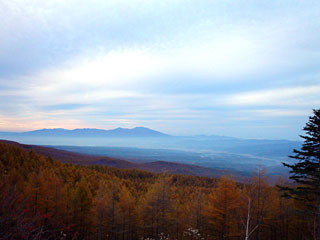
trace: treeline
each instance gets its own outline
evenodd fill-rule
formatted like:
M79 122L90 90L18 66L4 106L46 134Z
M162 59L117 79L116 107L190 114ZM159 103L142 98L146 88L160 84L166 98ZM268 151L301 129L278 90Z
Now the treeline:
M282 193L268 183L264 171L259 171L245 184L236 183L231 177L224 176L219 179L178 175L156 174L135 170L123 170L100 166L84 166L64 164L8 144L0 143L0 239L109 239L113 240L146 239L236 239L278 240L313 239L315 232L315 216L308 212L307 206L298 201L280 197Z

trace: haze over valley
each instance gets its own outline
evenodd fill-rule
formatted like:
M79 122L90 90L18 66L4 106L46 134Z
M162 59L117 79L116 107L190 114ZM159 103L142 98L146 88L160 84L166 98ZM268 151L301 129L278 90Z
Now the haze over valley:
M293 148L299 148L302 143L298 141L280 140L266 140L244 139L222 136L174 136L150 129L142 127L137 127L132 129L118 128L110 130L92 129L77 129L73 130L59 129L44 129L26 132L0 132L0 138L15 141L26 144L44 145L73 152L92 155L113 157L139 163L147 163L159 161L188 164L226 171L233 171L247 175L253 172L258 168L265 167L269 175L286 175L286 171L282 166L282 162L288 162Z

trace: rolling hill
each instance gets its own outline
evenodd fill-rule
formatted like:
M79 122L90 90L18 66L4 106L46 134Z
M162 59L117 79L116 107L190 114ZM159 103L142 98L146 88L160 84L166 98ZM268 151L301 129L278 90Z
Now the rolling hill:
M110 130L96 129L76 129L72 130L62 129L43 129L26 132L0 132L0 138L25 144L45 146L51 148L51 154L53 154L54 148L87 156L85 159L78 155L74 156L68 155L68 159L81 159L81 163L92 164L97 160L97 164L114 165L119 167L148 169L150 166L143 166L142 164L160 162L164 165L159 169L168 169L168 165L172 164L170 170L179 171L175 163L202 167L208 169L221 171L226 169L239 175L248 174L255 171L258 166L265 166L269 175L288 175L287 169L283 169L282 162L290 163L292 160L288 157L292 152L293 149L298 149L302 146L300 141L257 139L244 139L232 137L212 135L182 136L176 136L170 135L144 127L137 127L132 129L122 128L118 128ZM192 170L185 168L182 172L199 175L204 174L195 168ZM208 170L203 170L207 176L211 174L216 175ZM159 171L156 166L149 171ZM126 162L112 162L115 159L124 161ZM89 161L88 155L95 158Z
M197 176L216 177L221 176L227 172L237 177L241 178L243 174L241 172L233 171L225 171L221 169L208 168L194 165L163 161L147 162L132 162L125 160L110 157L102 156L97 156L86 154L82 154L48 147L33 145L21 144L16 142L4 140L0 140L2 142L18 146L28 151L32 151L38 154L42 155L46 157L51 157L55 160L60 161L64 163L69 163L81 165L99 165L110 166L123 169L136 169L148 171L155 173L159 173L164 172L175 174L180 174Z

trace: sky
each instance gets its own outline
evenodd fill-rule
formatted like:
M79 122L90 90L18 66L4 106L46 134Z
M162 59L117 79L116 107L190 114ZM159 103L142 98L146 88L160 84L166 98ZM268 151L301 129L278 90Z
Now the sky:
M27 0L0 0L0 131L25 131L44 128L93 128L110 129L118 127L129 128L143 126L174 135L222 135L246 138L297 139L314 108L320 108L320 1L298 0L287 1L251 0L192 0L86 0Z

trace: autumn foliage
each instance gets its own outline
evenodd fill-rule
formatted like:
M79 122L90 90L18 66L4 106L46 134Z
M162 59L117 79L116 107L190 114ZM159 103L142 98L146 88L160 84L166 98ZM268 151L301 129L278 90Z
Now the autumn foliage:
M0 239L117 239L121 240L138 239L246 239L312 239L314 235L314 228L312 219L304 211L304 206L292 199L281 198L281 193L269 184L263 171L259 171L245 184L236 183L231 177L225 176L218 179L179 175L155 174L137 170L122 170L109 167L66 164L23 150L16 146L0 143Z

